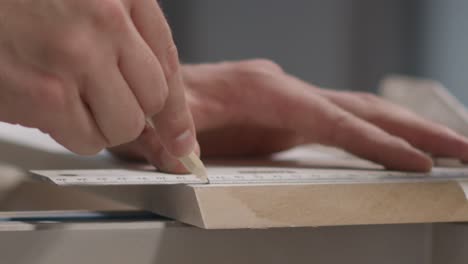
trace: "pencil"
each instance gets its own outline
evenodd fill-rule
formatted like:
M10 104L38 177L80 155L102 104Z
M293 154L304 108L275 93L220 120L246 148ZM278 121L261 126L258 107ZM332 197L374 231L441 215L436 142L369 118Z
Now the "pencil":
M196 155L194 151L191 152L191 153L186 156L178 158L179 160L184 166L188 171L200 179L206 181L208 181L207 172L206 168L200 158ZM146 121L149 126L153 129L155 129L155 126L151 118L146 118Z

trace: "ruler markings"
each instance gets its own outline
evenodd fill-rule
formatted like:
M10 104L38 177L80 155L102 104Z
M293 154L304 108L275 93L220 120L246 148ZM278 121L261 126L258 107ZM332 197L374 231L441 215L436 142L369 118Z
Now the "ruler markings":
M295 169L252 167L211 167L208 170L210 184L273 184L330 183L366 183L401 182L436 181L461 180L468 180L468 168L436 168L430 173L414 173L387 171L357 170L329 169ZM152 171L130 170L120 169L122 170L54 170L32 171L33 175L38 176L45 180L51 181L59 185L138 185L145 184L149 185L154 184L204 184L208 183L192 175L175 175Z

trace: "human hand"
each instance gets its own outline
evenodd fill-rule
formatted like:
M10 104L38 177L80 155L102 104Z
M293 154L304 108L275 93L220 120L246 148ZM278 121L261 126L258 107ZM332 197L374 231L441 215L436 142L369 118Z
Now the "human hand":
M187 107L177 52L169 27L159 6L155 0L40 0L6 0L0 2L0 121L37 128L50 135L58 142L72 151L81 154L94 154L102 149L131 141L139 137L145 126L145 118L154 116L153 120L156 125L156 134L165 148L173 156L183 156L192 151L196 143L193 122Z
M342 92L320 89L283 72L279 66L264 60L248 61L190 66L184 66L184 78L187 88L188 102L195 121L198 137L204 156L236 156L263 155L283 150L305 143L318 143L342 148L354 154L381 164L389 169L415 171L429 171L432 166L432 161L424 152L439 156L459 158L464 161L468 161L468 140L447 128L424 119L407 110L392 104L371 94L350 92ZM158 167L165 169L156 153L160 146L158 141L139 140L117 148L116 152L122 155L143 156ZM172 171L183 172L183 166L172 166ZM155 151L148 152L149 148Z

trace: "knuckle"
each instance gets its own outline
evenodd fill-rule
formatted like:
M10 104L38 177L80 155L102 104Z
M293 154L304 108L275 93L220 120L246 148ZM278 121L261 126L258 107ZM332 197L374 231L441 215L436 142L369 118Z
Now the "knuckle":
M251 60L248 62L251 66L258 70L276 73L280 73L284 71L283 70L280 65L279 65L273 61L268 59L263 59L259 58L261 59L255 59Z
M263 81L270 78L275 75L283 73L282 69L279 65L272 61L267 59L254 59L252 60L243 61L236 64L236 71L242 79L247 79L251 81Z
M179 70L179 57L177 48L173 42L171 42L169 46L166 50L166 54L165 55L166 59L165 64L163 67L164 73L166 77L166 79L170 80L175 75L176 75Z
M76 31L69 33L65 37L58 41L53 46L57 55L57 59L64 62L67 65L77 66L78 65L86 65L91 58L90 50L92 50L93 46L91 40L91 38L86 32L74 30Z
M127 12L121 1L115 0L100 0L98 1L93 1L93 16L94 22L97 27L120 31L126 28L127 22Z
M31 97L33 101L43 107L41 108L50 111L62 111L66 109L69 104L68 96L67 91L64 86L62 82L57 78L50 76L41 76L34 81L34 85L33 90L31 93Z

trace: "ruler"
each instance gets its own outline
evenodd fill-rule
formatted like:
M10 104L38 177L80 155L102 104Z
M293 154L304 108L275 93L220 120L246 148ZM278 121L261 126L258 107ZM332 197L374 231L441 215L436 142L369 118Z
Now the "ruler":
M39 170L31 171L32 175L39 179L63 186L91 186L114 185L156 185L179 184L218 185L226 184L233 185L258 184L302 184L361 183L421 182L434 181L468 181L468 167L460 168L435 168L429 173L416 173L380 170L318 169L311 168L306 169L279 167L208 167L208 181L202 180L193 175L175 175L149 170L117 169L95 170Z

